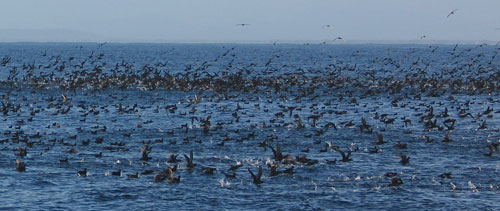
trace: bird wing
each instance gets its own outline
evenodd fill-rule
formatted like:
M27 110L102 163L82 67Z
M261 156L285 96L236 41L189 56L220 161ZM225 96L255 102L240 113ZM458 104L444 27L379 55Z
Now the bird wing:
M263 170L261 166L259 166L258 174L257 175L257 179L260 180L263 173Z
M383 135L378 133L376 133L377 138L378 142L383 142Z
M282 154L281 147L279 143L277 145L277 152L275 152L279 155Z
M340 149L336 149L337 152L338 150L339 154L340 152L344 160L346 157L346 156L344 152Z
M256 180L256 176L254 174L250 169L249 167L248 169L249 173L250 173L254 180Z
M451 15L455 13L458 9L456 9L452 11L447 15L447 18Z
M271 149L275 157L276 157L277 153L275 149L270 145L269 146Z

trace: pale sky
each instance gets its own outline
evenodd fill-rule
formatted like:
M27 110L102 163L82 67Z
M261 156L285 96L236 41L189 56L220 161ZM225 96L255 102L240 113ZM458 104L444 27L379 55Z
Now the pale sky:
M317 0L139 0L10 0L1 2L0 13L0 30L23 29L43 29L72 30L103 37L109 40L150 41L200 40L211 41L262 41L285 40L331 40L339 36L347 40L418 40L424 35L431 40L485 40L496 41L500 40L500 0ZM453 9L459 9L448 18L446 17ZM235 25L241 23L251 24L243 27ZM331 25L330 29L323 25Z

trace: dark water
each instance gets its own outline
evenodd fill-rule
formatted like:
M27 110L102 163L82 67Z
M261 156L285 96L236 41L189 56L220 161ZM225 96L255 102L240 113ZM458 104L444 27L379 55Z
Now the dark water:
M329 45L103 44L0 44L0 69L2 105L0 144L0 174L3 181L0 185L1 210L14 209L157 209L315 209L388 209L392 208L429 209L498 209L500 156L493 148L491 156L486 156L490 145L500 141L499 46L356 45ZM311 165L289 161L276 162L270 147L261 147L262 142L274 148L280 143L284 155L304 156L318 162ZM174 165L180 165L174 176L181 176L180 183L155 182L154 175ZM142 142L150 142L152 160L141 161ZM258 166L263 167L262 185L255 185L247 168L257 173ZM294 165L294 173L270 176L270 165L273 161L280 172ZM392 188L391 178L383 175L389 172L395 172L404 184ZM195 167L188 170L183 155L193 150ZM370 153L377 140L376 133L382 134L385 142L376 153ZM244 165L235 171L235 179L224 176L237 161ZM352 161L344 162L337 148L346 152L352 150ZM127 179L127 174L141 173L145 170L156 170L153 174ZM16 158L27 164L25 173L16 171ZM365 119L372 130L360 132L361 118ZM412 157L407 165L402 165L397 153ZM179 163L168 163L170 153L178 154ZM16 147L27 148L26 156L18 156ZM77 172L86 168L89 172L88 177L78 177ZM217 169L210 176L205 173L206 166ZM208 117L211 124L203 130L203 120ZM407 144L407 148L396 148L397 141ZM453 119L456 123L451 127L443 122ZM121 177L110 174L121 169ZM450 172L451 179L438 176ZM449 132L451 141L443 142ZM102 158L94 156L102 151ZM68 163L59 162L67 157Z

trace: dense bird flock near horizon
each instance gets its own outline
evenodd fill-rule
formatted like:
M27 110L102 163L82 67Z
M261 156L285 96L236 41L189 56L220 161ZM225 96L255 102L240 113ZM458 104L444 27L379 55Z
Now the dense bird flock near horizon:
M238 48L251 52L246 45L216 46L216 51L172 68L168 58L139 66L134 62L121 59L114 50L121 47L116 44L72 46L72 53L52 55L52 51L30 52L36 56L29 59L6 55L0 58L1 90L2 127L0 145L4 163L11 163L9 168L22 174L50 171L62 173L67 180L97 179L104 181L122 177L151 184L164 183L181 183L206 176L199 185L215 183L223 187L255 184L263 190L277 183L292 185L297 182L315 190L325 187L332 190L347 188L377 190L416 185L436 185L450 191L470 190L475 191L487 190L498 191L500 182L496 180L478 185L475 179L496 174L489 171L480 177L481 165L496 164L500 136L499 107L500 73L497 46L480 45L454 46L407 46L384 50L374 55L368 53L361 48L341 57L320 48L333 49L343 47L324 45L263 46L270 49L269 57L250 62ZM302 65L297 61L285 61L289 56L289 48L315 48L323 58L321 62L311 56L312 65ZM349 175L340 174L350 168ZM436 168L432 163L444 163Z

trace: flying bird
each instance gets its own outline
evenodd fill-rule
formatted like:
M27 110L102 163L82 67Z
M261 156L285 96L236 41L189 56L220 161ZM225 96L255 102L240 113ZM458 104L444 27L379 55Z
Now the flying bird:
M458 11L458 9L454 9L454 10L450 12L447 16L447 18L450 18L448 17L452 15L455 14L456 11Z
M248 26L251 24L242 23L240 24L236 24L236 26L240 26L245 27L243 26Z
M333 28L333 26L329 24L325 25L322 26L328 28Z
M345 42L345 41L342 37L338 37L332 40L332 42L333 42L337 40L341 40Z
M425 38L428 38L426 37L428 36L424 35L420 37L421 40Z

